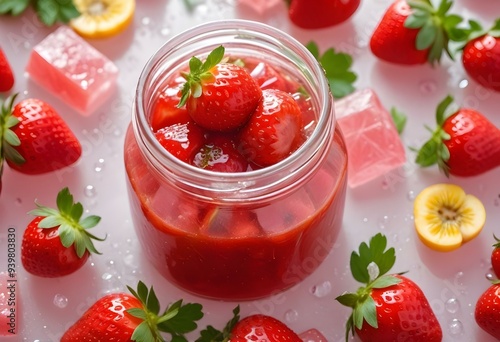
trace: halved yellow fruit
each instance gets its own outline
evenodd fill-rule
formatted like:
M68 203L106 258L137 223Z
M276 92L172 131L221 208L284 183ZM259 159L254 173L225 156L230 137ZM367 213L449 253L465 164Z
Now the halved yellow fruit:
M436 184L426 188L416 196L414 203L414 220L417 233L422 242L427 246L435 250L444 252L454 250L477 236L483 228L486 220L486 211L481 201L476 197L466 193L461 187L451 184Z
M69 24L80 35L87 38L106 38L117 34L123 31L132 21L135 10L135 0L74 0L74 4L81 15L71 20Z

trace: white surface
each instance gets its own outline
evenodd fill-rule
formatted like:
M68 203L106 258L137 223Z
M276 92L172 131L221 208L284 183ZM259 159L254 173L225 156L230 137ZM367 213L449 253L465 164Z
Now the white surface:
M365 0L352 19L344 24L326 29L305 31L295 27L288 21L284 4L280 2L267 13L260 14L232 0L201 1L192 14L187 12L182 0L161 1L139 0L133 26L115 38L89 42L115 62L120 70L118 94L92 116L83 117L30 81L23 73L31 48L55 28L42 28L31 11L18 18L0 17L0 44L13 64L16 79L15 92L20 92L22 97L38 97L51 103L70 125L82 143L84 152L80 161L73 167L43 176L26 176L6 169L3 177L4 187L0 200L0 242L3 250L8 226L16 228L19 256L22 232L31 218L25 213L33 208L35 198L42 204L53 205L58 191L66 185L88 210L87 214L101 215L103 219L93 233L100 236L108 234L107 240L97 245L104 255L94 257L80 270L74 274L60 279L43 279L29 275L23 270L18 257L19 282L22 316L17 321L23 341L58 341L63 332L100 296L106 292L124 290L126 284L134 286L139 279L154 286L161 301L167 303L182 298L203 303L206 314L200 325L212 324L220 326L228 319L235 304L204 300L185 293L169 284L150 267L141 254L131 222L126 193L122 151L124 133L129 121L134 90L140 72L149 57L170 37L196 24L210 20L237 17L262 21L289 32L303 43L315 40L323 51L331 46L354 55L354 69L358 74L357 88L373 87L386 107L395 106L408 114L409 122L402 138L406 146L420 146L429 135L422 124L434 125L434 106L450 92L465 105L481 110L496 126L500 127L499 94L488 91L471 82L466 87L466 77L460 64L446 60L441 67L400 67L377 61L367 48L369 36L391 0ZM408 150L408 161L404 167L359 188L348 190L343 230L326 262L311 276L293 289L266 299L241 303L243 315L259 312L272 315L286 322L298 332L317 327L330 341L343 341L344 323L350 312L333 299L342 292L358 288L348 269L349 252L381 230L397 250L397 261L393 271L409 271L407 275L419 284L427 296L442 326L445 341L493 341L474 324L473 311L477 298L489 285L485 277L488 272L493 232L500 236L500 167L482 176L467 179L453 178L448 180L434 168L422 170L413 163L414 153ZM413 228L412 207L413 197L427 185L447 181L460 185L483 201L487 211L487 224L479 237L455 252L444 254L431 251L419 242ZM479 18L488 27L500 12L499 1L456 0L454 11L467 17ZM7 255L0 255L0 267L6 264Z

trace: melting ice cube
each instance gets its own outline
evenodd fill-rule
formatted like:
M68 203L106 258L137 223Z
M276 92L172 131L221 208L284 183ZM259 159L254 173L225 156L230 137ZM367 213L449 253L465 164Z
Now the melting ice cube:
M391 117L387 110L383 107L374 91L370 89L364 89L355 92L337 101L335 107L337 119L344 136L348 153L348 183L350 187L356 187L374 179L402 165L406 162L405 150Z
M67 26L61 26L34 47L31 53L26 69L32 79L84 115L89 115L108 98L114 87L118 72L116 65L88 43Z

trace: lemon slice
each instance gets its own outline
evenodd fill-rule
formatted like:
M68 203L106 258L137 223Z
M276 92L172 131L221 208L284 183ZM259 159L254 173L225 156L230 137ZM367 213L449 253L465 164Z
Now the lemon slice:
M481 201L473 195L467 194L461 187L451 184L437 184L428 187L418 194L414 202L414 220L417 233L422 242L427 246L438 251L452 251L476 237L481 231L484 226L486 219L486 211Z
M117 34L124 30L131 22L135 11L135 0L74 0L74 4L81 15L71 20L70 25L77 33L86 38L106 38Z

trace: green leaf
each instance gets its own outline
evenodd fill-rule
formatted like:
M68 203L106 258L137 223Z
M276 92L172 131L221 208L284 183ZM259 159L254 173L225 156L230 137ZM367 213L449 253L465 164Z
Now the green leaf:
M149 291L146 285L141 281L139 281L137 288L137 292L138 298L145 306L146 304Z
M370 286L371 288L380 289L395 285L401 282L401 279L391 275L385 275L376 279Z
M438 29L435 25L432 19L428 19L423 26L419 31L417 35L416 42L416 48L419 50L424 50L428 48L433 44L436 39L436 34L437 36Z
M378 323L377 319L376 306L374 301L372 297L368 296L366 300L358 309L361 312L360 316L362 316L363 320L367 322L368 324L374 328L378 328Z
M91 215L80 221L80 223L81 227L85 229L89 229L94 227L100 222L101 218L101 217L95 215Z
M129 308L131 309L127 309L126 312L133 316L138 318L144 320L147 318L147 314L146 313L143 309L139 308Z
M417 29L423 27L425 23L429 20L429 16L427 15L418 15L414 13L406 18L404 25L407 28L413 29Z
M76 235L73 229L67 225L63 224L64 225L60 225L59 230L58 228L59 236L64 247L69 248L75 242L76 236Z
M343 97L353 92L356 88L352 85L357 79L357 74L351 71L353 61L351 56L347 53L337 52L332 48L327 49L321 56L316 42L311 41L306 46L306 47L320 63L324 70L333 96L338 99Z
M37 0L36 4L36 8L37 14L42 23L48 26L52 26L57 20L58 16L58 3L54 0Z
M26 10L30 3L30 0L1 0L0 3L0 13L3 14L10 14L14 16L16 16L22 13Z
M358 301L358 295L353 293L345 293L335 298L338 302L345 306L347 306L353 308L355 307Z
M6 129L4 133L4 137L3 137L6 143L12 146L18 146L22 143L21 142L19 138L12 130L8 129Z
M448 109L453 102L454 101L453 96L449 95L447 97L438 104L436 112L436 122L438 126L442 126L444 123L447 117L448 111Z
M210 52L202 67L203 72L207 72L221 62L224 56L225 50L225 48L221 45L216 48Z
M402 134L406 125L407 119L406 115L394 107L392 107L390 111L391 116L397 130L398 134Z
M431 139L424 144L420 149L417 154L415 162L422 167L428 167L437 163L438 159L437 149L440 144L435 139Z
M197 327L196 321L200 320L203 316L202 309L202 305L195 303L188 303L179 307L176 315L167 321L159 324L159 330L162 331L171 333L184 334L195 330Z
M201 60L196 57L192 57L189 62L189 67L191 72L194 73L194 72L198 73L201 71L203 63Z
M131 337L132 341L149 342L157 342L147 322L148 321L143 321L136 327Z
M200 332L200 338L197 339L196 342L224 342L228 341L228 339L233 328L240 319L239 312L240 314L240 308L238 304L233 310L233 316L226 324L222 331L216 329L212 326L208 326Z
M50 215L52 216L47 216L41 220L38 224L38 227L43 228L53 228L58 226L64 223L64 219L61 217L57 215Z
M56 201L57 207L60 213L70 214L72 210L73 204L73 197L69 191L70 190L66 187L65 187L58 193Z
M160 310L160 306L159 301L157 297L153 288L154 287L151 287L147 299L147 303L146 305L148 310L156 315L158 315L158 314Z

